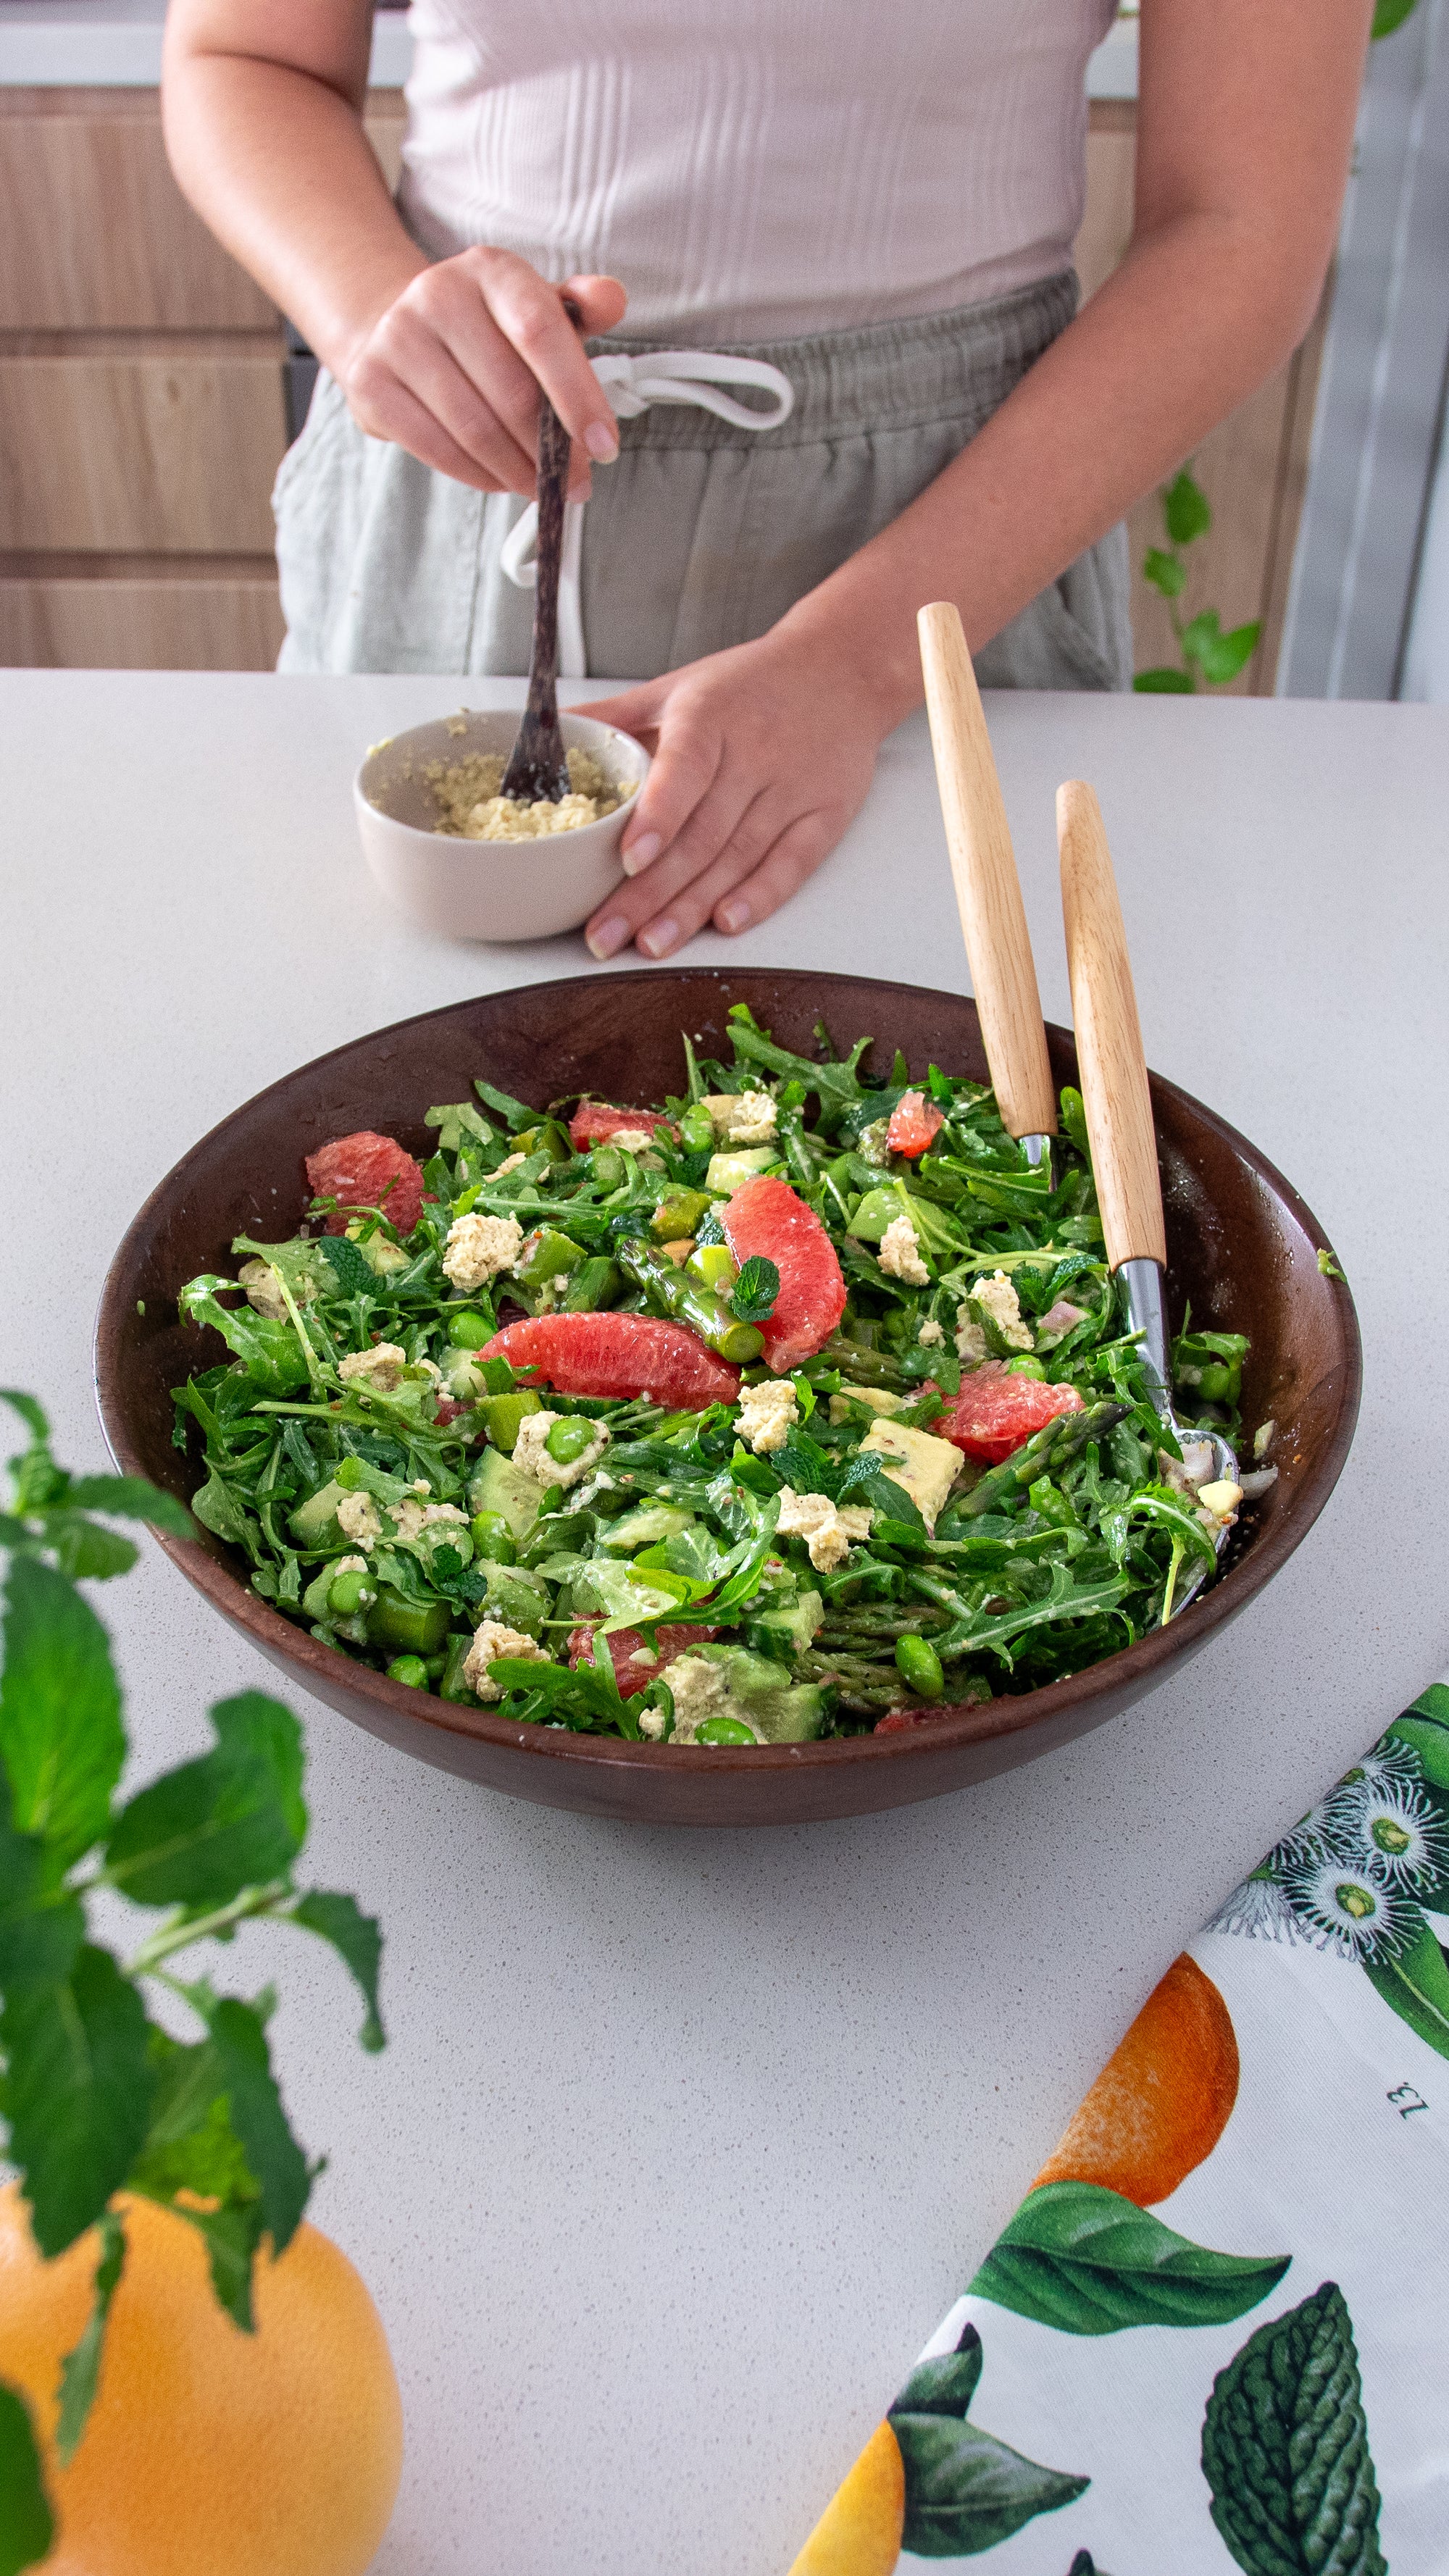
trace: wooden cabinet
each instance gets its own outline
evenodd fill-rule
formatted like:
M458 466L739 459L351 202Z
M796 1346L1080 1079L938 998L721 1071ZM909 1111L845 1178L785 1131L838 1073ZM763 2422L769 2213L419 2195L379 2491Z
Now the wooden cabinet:
M281 318L185 204L166 165L157 95L144 90L0 90L0 614L0 662L32 665L265 669L273 664L283 634L272 554L271 486L286 440ZM1204 444L1194 467L1216 510L1214 530L1192 550L1190 606L1212 604L1230 626L1261 616L1265 638L1236 689L1271 691L1303 484L1322 324L1291 362ZM1131 233L1136 111L1130 102L1095 102L1090 117L1087 212L1076 255L1088 294L1118 263ZM1174 658L1166 606L1140 579L1141 558L1161 532L1154 495L1133 512L1134 622L1139 667ZM405 117L401 93L380 90L369 97L368 130L390 184L396 182Z

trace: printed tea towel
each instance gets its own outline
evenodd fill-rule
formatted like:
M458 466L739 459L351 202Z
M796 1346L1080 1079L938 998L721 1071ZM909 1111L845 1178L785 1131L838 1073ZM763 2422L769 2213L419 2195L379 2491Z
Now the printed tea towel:
M870 2576L989 2557L991 2576L1306 2576L1445 2576L1449 2568L1449 1852L1449 1686L1424 1694L1232 1895L1160 1982L1007 2227L932 2341L796 2560L791 2576Z

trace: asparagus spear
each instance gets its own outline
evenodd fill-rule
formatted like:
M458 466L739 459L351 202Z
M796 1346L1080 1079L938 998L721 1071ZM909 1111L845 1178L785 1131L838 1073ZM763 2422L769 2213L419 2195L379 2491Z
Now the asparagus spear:
M756 1358L763 1347L763 1337L757 1327L740 1322L718 1297L689 1278L687 1273L641 1238L631 1236L618 1241L615 1258L623 1269L642 1289L655 1311L688 1325L711 1349L730 1362L742 1364Z

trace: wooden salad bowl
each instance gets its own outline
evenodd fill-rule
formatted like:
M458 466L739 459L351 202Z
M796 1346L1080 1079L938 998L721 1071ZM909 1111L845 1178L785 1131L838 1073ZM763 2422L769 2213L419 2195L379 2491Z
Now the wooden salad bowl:
M660 1824L793 1824L873 1812L954 1791L1055 1749L1111 1717L1176 1672L1262 1589L1304 1538L1329 1497L1349 1451L1361 1390L1361 1344L1348 1288L1319 1268L1320 1225L1286 1181L1244 1138L1173 1084L1151 1078L1164 1190L1172 1317L1189 1298L1197 1326L1247 1333L1244 1420L1275 1419L1278 1482L1244 1515L1221 1578L1167 1627L1070 1678L886 1735L748 1749L655 1746L513 1722L405 1687L319 1643L251 1591L241 1555L201 1528L187 1541L155 1534L182 1573L291 1680L377 1736L436 1766L513 1795L563 1808ZM929 1065L987 1078L975 1006L962 996L858 977L743 967L737 970L664 969L545 982L455 1004L358 1039L275 1082L198 1142L149 1196L112 1260L99 1310L94 1361L101 1419L116 1464L188 1500L197 1466L173 1447L171 1388L224 1354L220 1340L179 1322L177 1290L200 1270L230 1270L234 1234L280 1239L299 1225L308 1201L302 1157L337 1135L376 1128L422 1157L431 1149L425 1109L470 1094L476 1073L537 1106L579 1088L641 1106L685 1087L681 1032L724 1054L727 1009L741 1001L788 1047L809 1055L822 1017L841 1046L870 1031L881 1067L899 1046L920 1077ZM1057 1084L1077 1079L1073 1039L1055 1026L1047 1034Z

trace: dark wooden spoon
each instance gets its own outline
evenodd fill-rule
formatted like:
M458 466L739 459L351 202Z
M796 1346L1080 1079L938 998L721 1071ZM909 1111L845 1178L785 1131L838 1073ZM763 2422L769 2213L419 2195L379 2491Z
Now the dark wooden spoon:
M557 621L565 504L570 457L570 437L545 392L541 391L538 434L536 583L528 693L525 712L500 785L500 795L520 802L557 801L569 792L567 761L558 718L556 691L558 652ZM582 327L582 313L571 298L564 297L563 306L576 330Z

